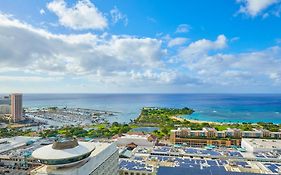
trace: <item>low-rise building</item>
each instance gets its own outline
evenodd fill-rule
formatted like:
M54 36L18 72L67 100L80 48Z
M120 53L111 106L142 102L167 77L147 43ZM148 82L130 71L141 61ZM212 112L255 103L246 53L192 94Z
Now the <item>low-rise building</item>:
M247 151L252 152L267 152L274 151L281 152L281 140L269 139L257 139L247 138L243 138L241 143L241 147L245 148Z
M235 146L239 146L241 142L241 139L217 139L199 138L182 138L172 137L171 139L171 143L176 144L183 144L190 147L203 147L209 145L214 145L220 147L229 147L235 145Z
M34 142L38 140L40 138L38 137L33 137L19 136L15 136L17 137L6 138L0 139L0 153L2 153L12 150L17 149L26 145L30 142Z
M138 146L150 146L148 147L154 146L156 141L155 138L150 135L134 135L126 134L121 136L116 139L117 141L117 145L120 146L126 146L133 143L134 144Z
M181 144L185 143L189 146L200 146L200 147L208 145L225 146L237 145L237 146L241 144L241 138L269 138L280 139L281 137L281 132L271 132L267 130L263 129L257 130L259 129L255 129L252 131L242 131L239 129L233 128L229 128L226 130L222 131L218 131L214 128L204 128L201 130L192 130L189 128L179 128L176 130L171 130L170 139L171 143L176 144Z
M279 138L280 140L281 136L281 132L270 132L269 134L270 138Z

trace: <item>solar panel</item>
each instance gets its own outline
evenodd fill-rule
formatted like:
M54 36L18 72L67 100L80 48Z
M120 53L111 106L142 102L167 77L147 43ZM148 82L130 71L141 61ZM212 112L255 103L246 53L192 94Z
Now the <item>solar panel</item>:
M125 170L143 171L147 171L152 172L152 166L148 166L144 163L133 161L126 160L123 160L119 161L119 167L122 171L122 169Z
M207 167L203 168L198 165L194 165L193 167L159 167L157 174L158 175L266 175L264 174L249 173L239 172L232 172L226 171L223 167L219 166Z
M267 163L263 164L271 171L274 173L278 173L278 168L279 170L278 164Z

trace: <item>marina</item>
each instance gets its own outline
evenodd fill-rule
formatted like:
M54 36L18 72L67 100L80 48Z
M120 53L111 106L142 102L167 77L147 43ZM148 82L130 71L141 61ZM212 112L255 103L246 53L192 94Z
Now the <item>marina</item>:
M118 112L106 111L89 109L79 108L69 108L47 107L49 108L44 107L42 108L26 108L25 111L25 115L30 119L35 121L42 122L46 125L57 127L74 125L76 126L81 125L86 126L88 125L102 123L108 120L108 118L114 116L118 114Z

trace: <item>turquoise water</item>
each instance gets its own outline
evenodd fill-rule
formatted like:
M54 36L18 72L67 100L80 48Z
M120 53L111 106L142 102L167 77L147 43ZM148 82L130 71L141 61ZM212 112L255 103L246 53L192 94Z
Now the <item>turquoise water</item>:
M132 129L133 132L143 132L148 133L152 132L156 130L160 130L159 129L158 127L140 127Z
M209 121L232 122L257 122L261 121L266 122L281 123L281 94L24 94L24 106L29 107L39 107L50 106L91 108L92 109L101 109L120 112L118 116L114 116L110 118L111 121L124 122L128 122L138 116L142 107L146 106L167 107L178 107L176 108L188 107L193 108L196 112L190 116L184 116L187 118Z

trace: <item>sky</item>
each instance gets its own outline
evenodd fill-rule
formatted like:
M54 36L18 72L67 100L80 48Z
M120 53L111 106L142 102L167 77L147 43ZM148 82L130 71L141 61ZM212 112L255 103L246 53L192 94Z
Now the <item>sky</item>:
M281 93L281 0L154 0L48 0L44 1L32 0L25 1L19 0L1 0L0 5L0 93L18 92L27 93Z

